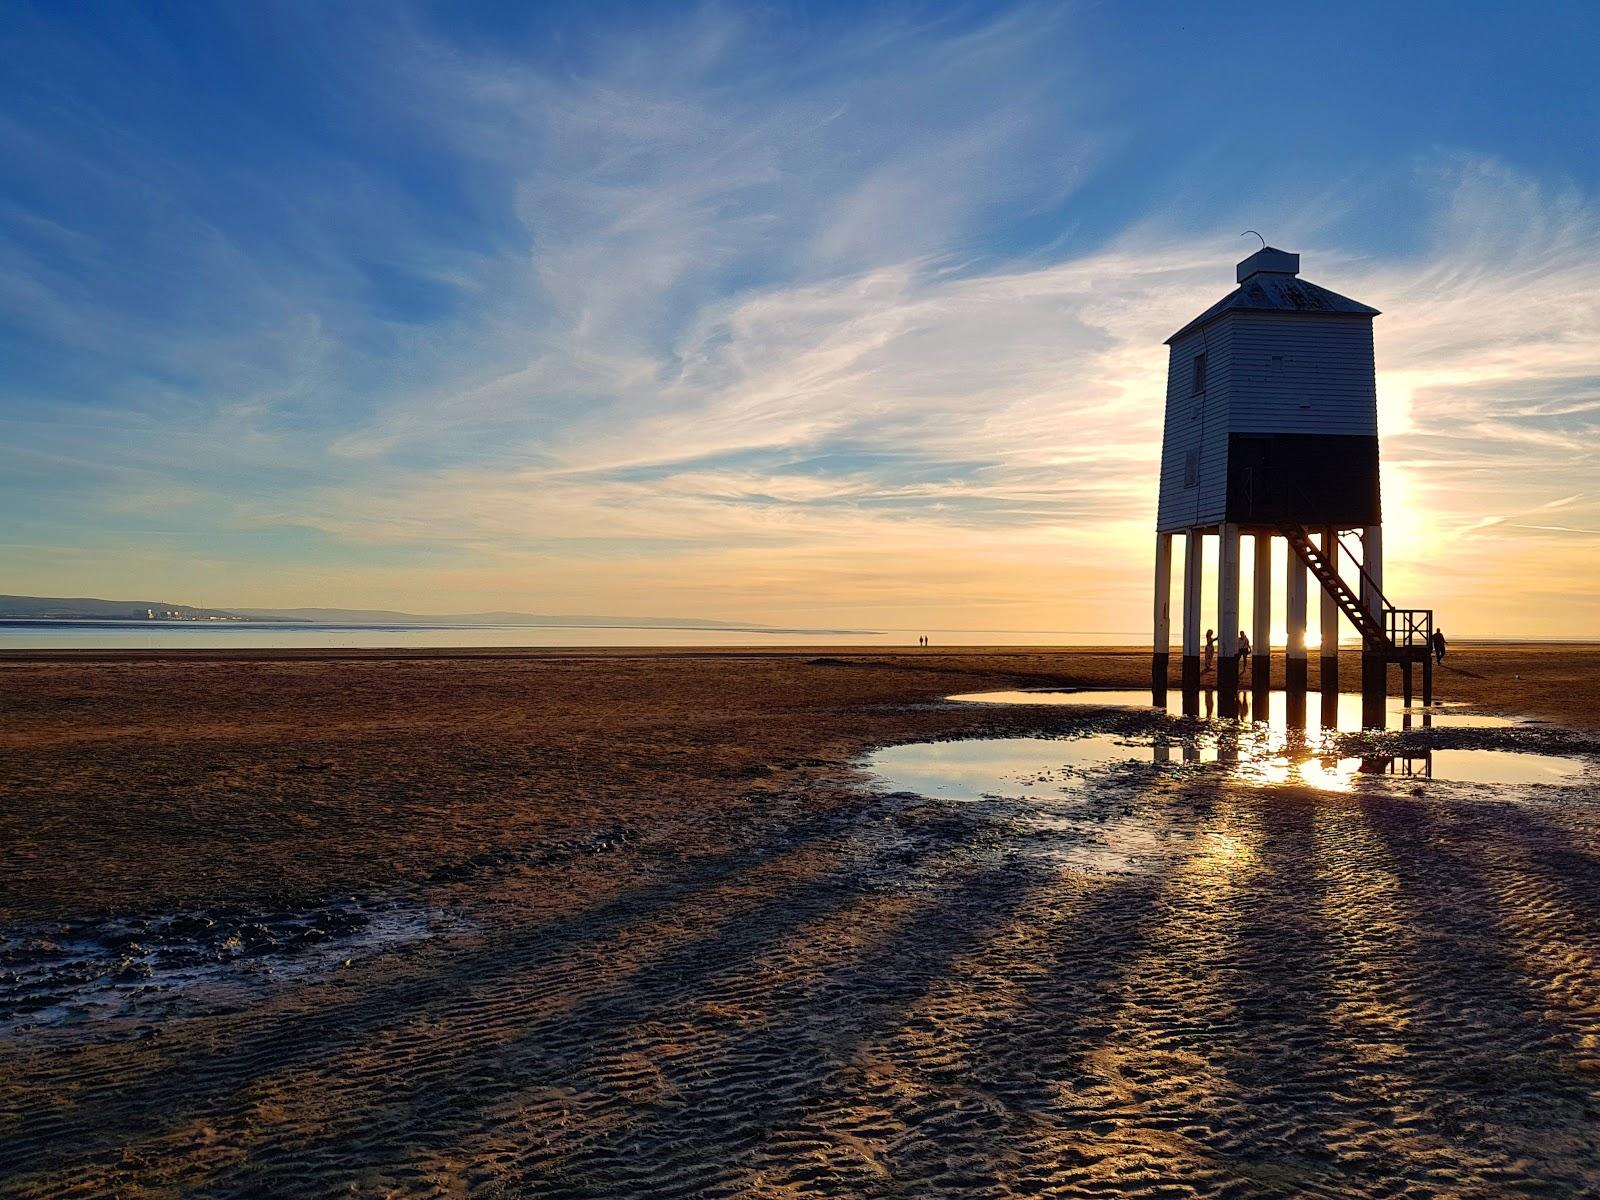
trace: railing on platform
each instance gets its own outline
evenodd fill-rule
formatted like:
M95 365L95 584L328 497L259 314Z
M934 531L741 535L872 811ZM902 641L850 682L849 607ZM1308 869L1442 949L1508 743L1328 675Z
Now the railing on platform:
M1398 649L1421 648L1425 650L1431 648L1433 632L1433 611L1428 609L1398 609L1385 603L1384 610L1387 636L1391 645Z
M1363 589L1363 600L1368 596L1375 597L1381 608L1385 633L1391 647L1398 650L1431 648L1433 612L1428 609L1399 609L1391 603L1364 565L1365 551L1358 556L1340 532L1337 538L1339 547L1357 568ZM1358 541L1365 542L1358 533Z
M1304 545L1308 564L1315 568L1318 556L1341 586L1335 594L1346 614L1357 626L1370 646L1384 639L1389 650L1426 652L1432 648L1433 614L1430 609L1400 609L1390 602L1364 565L1364 545L1359 550L1346 541L1341 530L1333 544L1319 549L1310 542L1310 530L1297 525L1283 527L1286 533L1293 532L1292 545ZM1360 594L1354 592L1341 580L1340 554L1349 558L1359 577ZM1377 614L1369 607L1376 600ZM1365 541L1357 534L1358 543ZM1331 591L1333 585L1324 581Z

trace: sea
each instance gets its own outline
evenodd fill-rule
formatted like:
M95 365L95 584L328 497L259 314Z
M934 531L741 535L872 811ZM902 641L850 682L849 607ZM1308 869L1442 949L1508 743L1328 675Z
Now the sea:
M924 635L932 646L1036 646L1137 645L1149 635L1128 631L895 629L877 630L792 629L707 627L434 624L430 623L361 624L206 621L22 620L0 620L0 650L157 650L190 649L235 650L284 648L345 649L668 647L915 646Z

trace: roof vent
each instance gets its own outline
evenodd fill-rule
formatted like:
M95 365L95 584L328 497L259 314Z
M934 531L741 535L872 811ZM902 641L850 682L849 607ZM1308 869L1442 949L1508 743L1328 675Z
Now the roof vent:
M1268 246L1259 250L1237 264L1237 282L1242 284L1253 275L1264 273L1295 276L1299 272L1299 255Z

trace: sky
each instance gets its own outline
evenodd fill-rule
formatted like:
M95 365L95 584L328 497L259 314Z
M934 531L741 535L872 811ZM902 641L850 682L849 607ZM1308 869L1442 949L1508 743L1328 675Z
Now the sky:
M1462 636L1600 636L1600 103L1594 83L1600 4L1563 4L553 4L10 5L0 29L0 592L248 606L335 606L701 617L808 626L1145 632L1168 335L1231 289L1252 228L1301 257L1304 277L1375 307L1388 593Z

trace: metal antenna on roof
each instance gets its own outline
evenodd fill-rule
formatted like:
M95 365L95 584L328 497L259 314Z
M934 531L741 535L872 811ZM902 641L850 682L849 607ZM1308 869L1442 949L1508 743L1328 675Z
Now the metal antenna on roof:
M1247 230L1238 235L1242 237L1251 235L1255 236L1261 241L1261 245L1263 249L1267 248L1267 244L1263 236L1258 232L1254 230Z

